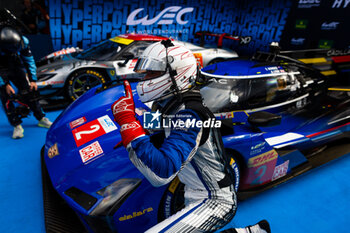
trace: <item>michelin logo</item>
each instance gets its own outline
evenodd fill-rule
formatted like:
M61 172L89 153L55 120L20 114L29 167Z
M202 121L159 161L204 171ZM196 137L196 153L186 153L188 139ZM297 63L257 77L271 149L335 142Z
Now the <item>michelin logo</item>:
M135 10L128 16L126 24L129 25L136 25L140 24L145 26L150 25L156 24L158 25L169 24L173 24L175 20L179 25L184 25L188 23L188 21L185 21L181 19L184 14L192 12L194 9L193 7L189 7L183 8L179 6L171 6L161 11L157 16L152 19L148 19L148 15L140 19L137 19L137 15L145 9L143 8L139 8Z

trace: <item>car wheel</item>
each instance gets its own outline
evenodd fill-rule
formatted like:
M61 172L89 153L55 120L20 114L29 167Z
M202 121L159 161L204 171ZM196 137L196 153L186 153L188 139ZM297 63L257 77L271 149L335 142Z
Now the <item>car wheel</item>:
M231 151L228 151L226 152L229 157L229 163L235 176L234 187L235 187L235 191L238 192L240 181L240 176L241 172L240 167L241 169L241 164L240 157L236 155L237 154Z
M221 58L217 58L212 60L207 64L210 65L221 62L225 61L225 59Z
M68 98L72 101L76 100L79 97L92 88L100 84L102 84L106 82L106 78L99 72L95 70L92 70L89 69L85 70L81 70L76 72L72 75L70 77L68 80L66 89L67 91Z
M174 214L180 210L185 207L184 196L184 184L180 182L180 181L177 176L170 184L164 193L164 194L160 202L160 205L158 211L158 222L160 222Z

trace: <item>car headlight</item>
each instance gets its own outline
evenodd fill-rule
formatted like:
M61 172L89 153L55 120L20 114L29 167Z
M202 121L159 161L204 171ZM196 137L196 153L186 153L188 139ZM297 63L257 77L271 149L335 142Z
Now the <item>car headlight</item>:
M47 73L45 74L40 74L38 77L38 81L45 81L50 79L57 74L55 73L48 73L50 74Z
M141 183L141 179L135 178L131 179L122 179L118 180L112 184L98 191L97 194L98 194L104 197L102 201L98 204L98 206L89 214L95 216L103 215L105 216L114 214L122 204Z

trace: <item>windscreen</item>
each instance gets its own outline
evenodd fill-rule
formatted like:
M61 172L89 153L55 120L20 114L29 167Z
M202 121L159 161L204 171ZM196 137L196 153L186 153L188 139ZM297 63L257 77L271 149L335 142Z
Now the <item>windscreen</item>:
M90 48L76 55L76 58L83 60L93 60L104 61L113 60L114 58L126 45L117 43L110 40L107 40L102 42L97 45Z
M282 102L294 97L297 88L295 88L296 83L292 76L286 75L248 79L227 79L211 78L205 86L200 89L205 103L214 113L255 108Z

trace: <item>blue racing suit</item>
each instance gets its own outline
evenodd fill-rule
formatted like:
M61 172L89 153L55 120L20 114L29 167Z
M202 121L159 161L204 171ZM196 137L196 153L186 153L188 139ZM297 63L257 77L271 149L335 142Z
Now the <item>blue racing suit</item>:
M145 177L155 186L159 186L167 184L177 175L181 182L185 184L185 208L148 230L147 232L212 232L223 227L233 218L236 208L236 194L232 183L225 185L221 185L220 181L224 179L227 175L227 171L222 153L219 152L218 143L215 142L214 129L210 129L208 139L200 146L200 142L204 129L195 124L191 125L190 122L197 122L201 120L198 114L193 109L185 109L183 104L179 109L173 111L176 115L171 122L189 122L188 127L180 127L177 124L165 129L166 138L160 148L158 149L152 144L148 135L134 139L127 147L129 153L129 157L132 162Z
M25 104L27 104L32 111L34 115L38 120L42 119L45 115L40 106L37 100L35 99L34 92L30 91L30 82L37 81L36 70L36 65L29 46L29 41L26 37L22 36L23 44L19 52L15 53L10 53L0 50L0 95L3 106L9 121L11 125L16 126L22 122L19 116L15 112L15 107L11 100L9 102L10 96L6 92L5 86L11 82L15 85L18 90L19 95L23 97L22 100Z

